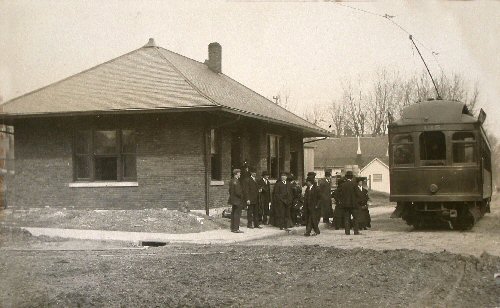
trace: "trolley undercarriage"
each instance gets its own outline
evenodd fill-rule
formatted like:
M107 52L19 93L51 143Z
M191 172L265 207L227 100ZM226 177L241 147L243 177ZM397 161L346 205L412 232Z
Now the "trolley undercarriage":
M451 229L460 230L467 230L473 227L476 222L486 213L489 212L489 198L482 201L462 202L398 202L396 209L390 217L395 218L400 217L408 223L418 229L443 226L448 225Z

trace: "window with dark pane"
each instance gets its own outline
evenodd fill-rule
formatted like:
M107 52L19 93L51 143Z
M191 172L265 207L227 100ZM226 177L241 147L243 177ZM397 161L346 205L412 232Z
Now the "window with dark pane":
M105 157L95 156L95 181L115 181L118 179L117 172L117 157Z
M137 175L136 172L136 136L134 130L122 130L121 143L122 165L122 172L123 178L128 180L135 179Z
M270 173L270 177L276 179L280 178L279 177L280 169L279 171L280 163L280 140L279 136L273 135L268 135L268 153L267 157L268 165L268 172Z
M114 130L102 130L94 132L94 153L97 155L116 155L118 151L117 150L117 132Z
M218 135L218 131L214 129L210 129L210 157L211 179L214 180L221 180L222 178L221 166L222 164L220 152L220 139Z
M393 152L393 160L395 165L414 165L414 148L412 136L408 134L402 134L400 135L395 135L393 139L392 154Z
M123 181L136 179L136 138L134 130L79 130L75 132L74 151L74 180L93 181Z
M440 131L427 131L421 133L419 137L420 153L420 157L421 165L426 166L438 166L446 164L446 142L444 133Z
M82 131L77 131L75 141L75 158L74 162L75 168L75 178L78 180L82 180L84 179L89 180L91 177L91 130L84 130Z
M476 163L476 153L475 138L473 132L455 132L452 137L453 151L453 163L463 164L472 163Z

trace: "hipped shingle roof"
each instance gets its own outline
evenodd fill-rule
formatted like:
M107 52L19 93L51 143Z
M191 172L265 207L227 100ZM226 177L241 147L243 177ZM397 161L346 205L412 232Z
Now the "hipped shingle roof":
M147 44L146 46L42 88L6 102L1 106L6 117L76 114L83 113L123 111L197 109L205 110L212 109L235 113L301 129L305 136L327 136L329 133L279 106L262 96L225 75L211 71L206 64L193 60L155 45Z

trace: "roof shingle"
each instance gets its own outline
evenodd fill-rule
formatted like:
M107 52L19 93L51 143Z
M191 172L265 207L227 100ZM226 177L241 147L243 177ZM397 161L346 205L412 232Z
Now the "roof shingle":
M314 150L314 165L321 168L328 167L339 167L347 165L353 165L358 163L357 158L357 150L358 148L357 137L344 137L340 138L331 138L315 142L316 147ZM360 137L360 144L362 165L359 167L362 167L367 164L375 158L378 158L385 163L388 164L388 140L387 136L378 136L376 137Z
M146 46L45 87L11 100L2 105L3 111L7 116L17 116L107 111L142 110L158 110L188 108L217 108L231 112L235 112L273 122L300 128L306 136L327 136L329 133L279 106L262 96L225 75L216 73L210 70L207 65L154 45L148 44Z

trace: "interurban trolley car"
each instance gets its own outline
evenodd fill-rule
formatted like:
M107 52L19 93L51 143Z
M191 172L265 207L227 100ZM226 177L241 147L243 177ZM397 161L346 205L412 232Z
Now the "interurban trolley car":
M416 228L429 227L443 222L455 229L468 229L489 210L492 191L492 172L490 146L482 124L487 116L482 109L478 118L474 118L465 104L454 101L430 100L408 106L402 111L402 118L388 125L390 172L390 200L398 203L392 217L400 217Z

